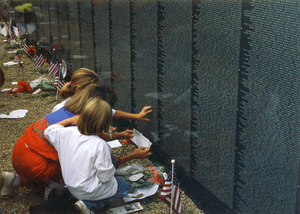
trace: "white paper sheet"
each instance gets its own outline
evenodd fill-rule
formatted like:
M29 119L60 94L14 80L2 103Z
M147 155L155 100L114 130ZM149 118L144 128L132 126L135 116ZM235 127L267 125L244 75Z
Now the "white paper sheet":
M8 115L4 114L0 114L0 118L9 118L13 119L17 118L21 118L25 117L25 116L28 111L29 110L25 110L21 109L20 110L16 110L9 113L11 114Z
M157 191L159 187L159 185L157 184L155 185L154 185L150 187L148 187L137 189L135 193L133 194L129 194L125 197L123 199L124 202L128 202L141 199L148 197L155 194ZM132 197L136 196L140 194L142 194L142 196L138 198L134 198Z
M13 65L18 64L18 62L10 61L2 64L5 66L9 66Z
M148 139L144 136L139 131L135 129L133 129L134 135L134 136L135 137L131 138L132 142L133 142L139 147L148 147L150 148L152 144L149 140L150 139Z
M10 88L4 88L6 89L2 89L1 92L7 92L12 89Z
M9 51L6 53L17 53L19 51L23 51L23 49L18 49L13 51Z
M143 208L140 204L139 202L134 202L136 203L128 204L124 205L120 207L110 208L109 211L113 214L125 214L135 212L142 210L143 210Z
M114 141L110 141L106 142L110 145L111 148L121 147L122 146L120 142L118 141L120 140L112 140Z

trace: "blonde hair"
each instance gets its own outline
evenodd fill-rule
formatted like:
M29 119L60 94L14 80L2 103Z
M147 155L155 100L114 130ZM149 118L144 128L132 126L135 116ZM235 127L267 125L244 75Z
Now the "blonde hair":
M117 101L117 97L115 93L111 87L104 85L100 85L92 84L90 85L89 85L79 93L75 95L70 99L72 100L67 101L65 105L65 109L75 114L80 114L83 108L86 104L89 98L100 98L104 100L112 105Z
M104 132L108 132L110 126L112 122L112 118L111 109L110 105L105 101L100 98L91 98L93 99L89 99L87 103L84 107L80 115L77 125L78 129L81 134L88 135L99 135L103 133Z
M85 68L80 68L74 72L71 78L71 82L65 84L61 90L60 89L59 96L63 99L65 99L74 95L75 93L76 88L80 86L83 89L87 86L91 84L99 84L100 82L100 77L93 71L89 69Z

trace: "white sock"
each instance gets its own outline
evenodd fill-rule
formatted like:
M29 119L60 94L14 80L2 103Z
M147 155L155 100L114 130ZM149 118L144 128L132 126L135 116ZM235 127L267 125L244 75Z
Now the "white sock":
M46 183L47 183L49 188L52 189L53 189L59 186L60 184L52 180L47 180Z
M16 174L15 178L12 184L15 188L16 187L20 186L20 178L18 174Z

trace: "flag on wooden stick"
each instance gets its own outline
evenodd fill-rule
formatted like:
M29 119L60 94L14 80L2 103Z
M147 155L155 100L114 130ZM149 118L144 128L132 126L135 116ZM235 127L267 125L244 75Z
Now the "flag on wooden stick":
M163 200L164 202L170 206L171 206L172 203L172 210L176 213L180 213L182 212L181 199L180 194L179 183L176 177L176 173L174 173L173 178L173 185L172 184L172 171L170 171L168 175L167 179L164 184L160 195L159 198ZM171 202L172 194L173 191L173 202ZM172 185L173 187L173 189L172 190Z
M20 62L19 65L19 70L23 72L24 71L23 62Z
M37 46L37 49L34 61L34 63L33 67L36 69L40 68L44 63L44 61L45 63L44 58L40 50L39 46Z
M29 52L30 45L28 37L28 34L26 34L26 37L25 42L23 46L23 50L26 55L28 55L28 50Z
M54 84L54 88L58 91L60 91L63 86L64 86L64 82L61 80L60 79L59 75L56 75L55 78Z
M58 63L57 59L55 55L55 51L53 51L53 54L51 60L50 66L48 71L48 75L50 76L54 74L57 74L58 72Z
M14 61L15 62L19 62L20 60L18 50L15 56Z
M15 32L15 28L11 23L10 27L10 31L9 31L11 39L11 41L15 40L17 37Z
M62 62L64 61L67 65L67 71L72 74L75 72L75 67L73 63L72 62L70 55L70 51L69 49L66 55L64 49L64 48L62 45L61 52L61 56Z

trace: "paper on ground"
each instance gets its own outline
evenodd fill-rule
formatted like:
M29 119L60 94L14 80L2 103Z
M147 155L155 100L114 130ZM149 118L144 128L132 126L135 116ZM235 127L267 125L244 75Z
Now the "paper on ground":
M7 92L12 89L10 88L4 88L6 89L2 89L1 92Z
M132 142L133 142L139 147L148 147L150 148L152 144L149 140L150 139L148 139L144 136L139 131L135 129L133 129L134 135L134 136L135 137L131 138Z
M128 202L141 199L148 197L155 194L157 191L159 187L159 185L157 184L155 185L154 185L150 187L146 187L135 190L137 191L133 194L131 194L131 193L127 195L127 196L123 198L124 202ZM142 196L137 198L132 198L135 196L140 195L138 194L142 194Z
M25 116L28 111L29 110L25 110L21 109L20 110L16 110L9 113L11 114L8 115L4 114L0 114L0 118L12 118L12 119L16 118L20 118L25 117Z
M136 212L142 210L143 210L143 208L140 204L139 202L134 202L136 203L128 204L118 207L110 208L109 211L114 214L124 214Z
M19 51L23 51L23 49L18 49L13 51L9 51L6 53L17 53Z
M122 146L120 142L118 141L120 140L112 140L114 141L110 141L106 142L110 145L111 148L121 147Z
M18 64L18 62L10 61L2 64L5 66L9 66L13 65Z

